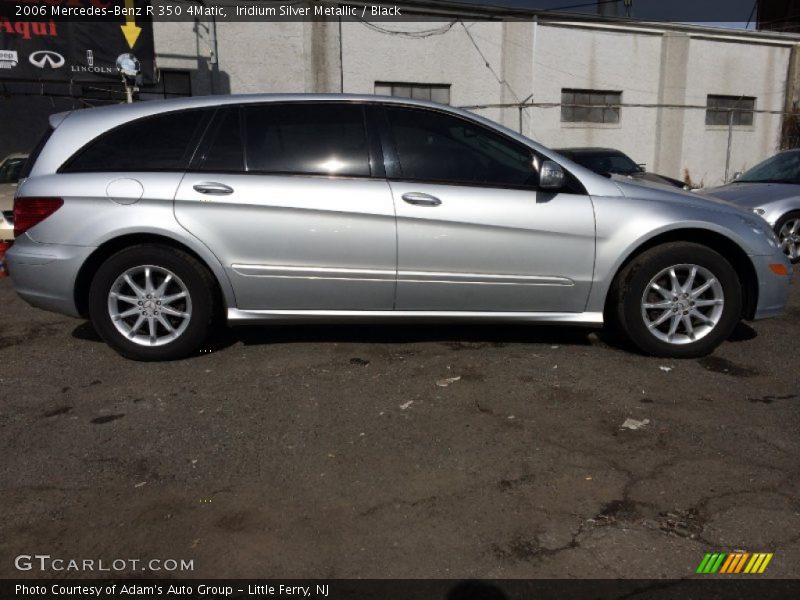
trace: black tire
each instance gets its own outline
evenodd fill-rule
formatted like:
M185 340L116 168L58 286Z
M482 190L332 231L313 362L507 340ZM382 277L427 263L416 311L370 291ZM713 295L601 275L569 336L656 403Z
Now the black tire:
M742 292L740 280L730 263L717 252L705 246L687 242L671 242L649 249L633 259L622 271L615 282L612 300L615 304L616 320L632 343L645 353L655 356L673 358L692 358L708 355L730 335L742 317ZM646 289L653 290L649 286L652 279L670 267L679 265L695 265L707 270L719 284L724 295L721 313L715 320L715 324L696 341L689 341L688 331L681 322L678 334L671 339L683 338L685 342L680 344L662 340L649 329L643 314L643 303ZM656 321L658 316L665 315L667 308L652 309L661 312L651 320ZM693 317L688 318L701 329L704 324ZM670 312L666 326L660 326L668 329L673 317ZM674 311L676 315L686 314L679 308ZM660 296L652 301L662 301Z
M207 268L190 255L180 250L164 245L149 244L133 246L122 250L111 256L99 267L92 280L89 296L89 317L95 329L104 341L121 355L130 359L142 361L162 361L183 358L197 352L209 333L216 313L215 306L217 296L215 280ZM175 339L159 346L146 346L132 341L116 328L109 312L109 294L115 281L128 270L145 265L159 267L167 270L179 278L188 293L191 304L191 314L185 327Z
M800 211L792 211L782 216L776 223L774 230L775 234L780 238L780 232L784 225L789 221L795 219L800 219ZM789 257L790 262L793 264L797 264L800 260L800 254L793 258Z

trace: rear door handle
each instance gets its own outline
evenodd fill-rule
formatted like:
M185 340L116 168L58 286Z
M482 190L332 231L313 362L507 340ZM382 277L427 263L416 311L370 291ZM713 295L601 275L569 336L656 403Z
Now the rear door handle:
M416 192L410 192L402 195L402 199L406 202L410 204L422 206L438 206L442 204L441 200L438 198L429 194Z
M193 185L193 189L200 193L212 195L225 195L233 193L234 189L224 184L213 182L204 182Z

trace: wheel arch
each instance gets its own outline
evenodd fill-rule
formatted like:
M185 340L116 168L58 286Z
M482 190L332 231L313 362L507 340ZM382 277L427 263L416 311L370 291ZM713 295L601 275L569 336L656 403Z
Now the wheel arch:
M758 293L759 285L755 267L747 254L741 246L730 238L713 230L698 228L683 228L663 232L643 241L629 253L615 271L613 276L604 301L604 315L607 321L613 306L614 294L620 275L628 264L640 255L650 249L666 243L675 242L689 242L704 246L716 251L731 263L739 278L742 290L742 316L749 320L754 318L758 302Z
M166 235L154 233L134 233L123 235L107 240L95 249L82 265L75 280L74 293L74 301L79 314L84 317L88 317L89 290L93 276L102 263L115 253L132 246L146 244L159 244L183 251L194 258L209 271L215 282L218 305L223 312L228 306L235 306L233 291L221 264L206 257L197 250L180 241Z

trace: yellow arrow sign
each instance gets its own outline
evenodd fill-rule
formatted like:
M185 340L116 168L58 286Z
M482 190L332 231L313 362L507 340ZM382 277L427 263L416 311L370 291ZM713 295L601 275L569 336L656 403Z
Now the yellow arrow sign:
M133 49L134 46L141 32L141 27L137 26L135 20L135 13L134 0L125 0L125 11L126 23L120 27L130 48Z

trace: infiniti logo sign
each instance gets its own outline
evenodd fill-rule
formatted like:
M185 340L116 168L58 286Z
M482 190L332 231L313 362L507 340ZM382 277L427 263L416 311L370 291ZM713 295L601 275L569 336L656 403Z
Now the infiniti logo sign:
M57 69L61 67L65 64L65 60L63 56L56 52L47 50L43 50L32 53L29 57L29 62L33 65L41 69L48 67L52 69Z

